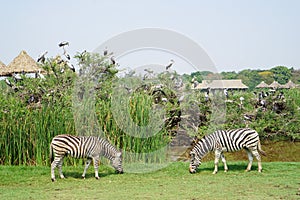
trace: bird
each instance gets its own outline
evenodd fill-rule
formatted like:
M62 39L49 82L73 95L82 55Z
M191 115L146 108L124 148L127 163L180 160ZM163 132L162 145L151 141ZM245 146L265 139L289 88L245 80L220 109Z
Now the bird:
M103 52L103 54L105 57L108 53L107 47L106 46Z
M69 42L65 41L63 41L59 43L58 46L60 47L69 46Z
M45 76L42 74L40 68L37 73L37 77L36 75L37 78L45 79Z
M65 53L63 53L65 57L69 60L71 59L70 55L66 52L65 48L63 48L64 52Z
M118 64L115 59L113 55L110 59L113 65L118 65Z
M45 63L46 57L45 59L45 55L49 52L47 51L43 52L45 53L40 54L37 60L37 62Z
M10 87L12 87L13 86L11 82L7 79L5 79L6 84Z
M173 64L174 64L174 60L172 58L170 61L166 66L166 70L170 69Z
M71 59L70 55L66 53L64 53L65 57L69 60Z
M15 81L19 81L23 79L20 74L13 73L12 75L15 80Z
M224 94L227 99L228 97L228 91L226 87L224 90Z
M74 72L75 72L75 68L74 65L67 61L66 62L67 66Z

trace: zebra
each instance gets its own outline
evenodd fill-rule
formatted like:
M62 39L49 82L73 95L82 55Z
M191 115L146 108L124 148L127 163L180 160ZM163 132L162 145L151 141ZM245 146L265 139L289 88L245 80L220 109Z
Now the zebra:
M198 141L192 149L190 153L190 157L191 157L189 169L190 173L195 173L197 168L201 163L201 159L208 153L214 150L215 154L214 169L213 174L216 174L218 171L218 163L221 156L222 161L224 164L224 171L227 172L228 170L225 157L223 152L231 152L238 151L242 149L245 149L248 155L249 162L247 167L245 171L250 171L252 165L253 159L253 155L255 156L258 162L258 172L262 172L261 158L259 152L266 157L266 153L262 150L258 133L254 130L249 128L239 128L241 129L225 130L218 130L204 137Z
M62 135L58 135L53 138L50 147L51 169L51 177L52 181L55 181L55 176L54 169L58 166L60 178L65 178L62 172L62 168L63 160L65 155L69 155L76 158L87 158L85 165L84 171L81 178L84 178L87 170L92 160L93 160L95 173L95 178L99 180L98 169L98 164L100 156L104 156L110 160L112 165L118 173L123 173L122 162L122 153L119 151L105 139L95 136L76 136L64 134Z

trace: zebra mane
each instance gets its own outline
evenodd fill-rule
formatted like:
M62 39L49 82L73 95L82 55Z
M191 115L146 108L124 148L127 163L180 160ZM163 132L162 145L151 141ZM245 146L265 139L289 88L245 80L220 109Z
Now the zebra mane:
M103 155L104 156L110 160L112 160L118 152L121 152L118 149L107 140L103 138L99 137L97 137L99 142L101 143L103 147L102 151Z
M207 154L211 151L212 145L210 139L210 137L209 136L205 136L199 140L198 141L197 143L192 150L200 160Z

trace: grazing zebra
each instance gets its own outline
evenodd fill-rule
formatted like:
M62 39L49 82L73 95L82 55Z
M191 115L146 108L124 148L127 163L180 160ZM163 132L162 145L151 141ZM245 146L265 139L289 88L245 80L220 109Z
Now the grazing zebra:
M82 176L84 179L87 170L92 160L93 160L95 172L95 178L99 180L98 169L98 164L100 156L104 156L110 160L112 165L118 173L123 173L122 162L122 153L120 152L113 146L107 141L101 138L94 136L82 136L62 135L58 135L53 138L50 147L50 156L52 164L51 165L51 177L52 181L56 181L55 180L54 168L58 167L60 176L60 178L64 178L62 170L63 159L65 155L69 155L76 158L87 158L86 164ZM54 158L52 157L54 152Z
M264 151L262 151L258 133L254 130L249 128L239 128L241 129L227 130L228 131L223 130L219 130L212 133L200 139L190 152L191 160L189 169L190 173L195 173L197 168L201 164L201 160L208 152L215 151L215 163L214 161L215 167L213 173L215 175L218 171L218 163L221 156L222 161L224 164L224 171L227 172L228 168L226 162L223 152L231 152L238 151L242 149L245 149L248 155L249 162L246 171L250 171L252 165L253 159L253 155L255 156L258 162L258 172L262 172L261 158L259 152L263 155L266 155Z

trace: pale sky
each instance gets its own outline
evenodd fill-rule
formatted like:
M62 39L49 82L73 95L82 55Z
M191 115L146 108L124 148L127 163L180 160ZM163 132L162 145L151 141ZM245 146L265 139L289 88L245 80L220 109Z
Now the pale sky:
M171 30L184 35L194 41L201 46L213 61L219 71L239 71L245 69L268 69L280 65L300 69L300 1L294 0L248 0L209 0L205 1L153 0L146 1L138 0L116 1L78 0L57 0L45 1L31 0L23 1L11 0L1 2L0 23L1 27L0 40L0 60L8 65L22 50L26 50L35 60L45 49L49 52L48 56L52 56L62 52L57 45L61 41L66 40L70 42L68 50L72 56L76 52L85 50L92 51L104 42L121 33L137 29L152 27ZM180 66L181 62L177 62L177 68L184 70L185 66Z

